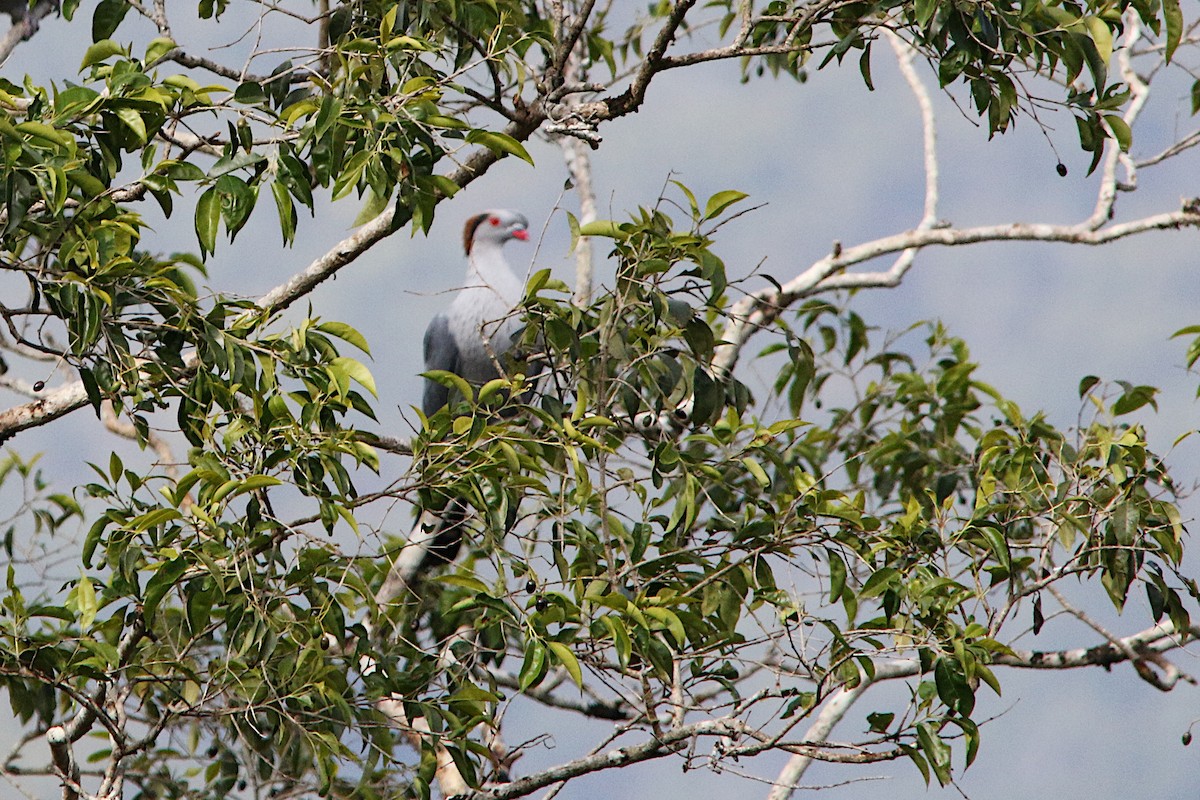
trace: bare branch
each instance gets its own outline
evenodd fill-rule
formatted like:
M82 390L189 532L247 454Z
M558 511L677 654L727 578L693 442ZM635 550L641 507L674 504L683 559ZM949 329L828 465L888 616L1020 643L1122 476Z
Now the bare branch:
M1093 666L1107 666L1131 660L1141 677L1163 691L1170 690L1179 679L1193 684L1195 680L1174 668L1165 671L1166 675L1152 679L1145 674L1146 666L1138 669L1139 658L1148 658L1161 667L1166 661L1158 658L1159 654L1179 647L1200 637L1200 627L1178 632L1171 623L1164 623L1129 636L1117 638L1105 633L1109 641L1105 644L1089 648L1044 652L1013 649L1011 653L997 656L995 664L1030 669L1070 669Z
M1014 223L970 228L941 227L924 230L918 229L886 237L834 253L818 261L778 290L768 289L751 294L734 304L713 361L714 374L728 374L736 364L741 349L754 332L773 321L788 307L804 297L838 289L895 287L903 277L904 269L894 268L888 271L839 274L848 267L892 253L938 245L950 247L997 241L1028 241L1057 242L1097 246L1145 232L1200 227L1200 201L1189 199L1177 210L1095 229L1087 222L1075 225Z
M499 787L482 789L465 793L459 800L505 800L522 797L547 786L584 775L659 758L678 752L693 738L699 736L726 736L744 731L742 723L736 719L723 718L702 721L664 731L662 736L653 738L641 743L615 749L581 758L514 781Z
M654 42L636 73L630 86L618 97L609 99L605 103L611 118L619 117L637 110L644 101L647 90L654 76L664 68L666 51L674 41L676 34L689 10L695 5L695 0L677 0L655 38Z
M4 442L20 431L48 423L80 408L87 404L88 400L86 391L81 380L62 386L49 392L41 399L0 412L0 442Z
M1117 191L1122 188L1117 179L1117 165L1124 162L1128 173L1125 188L1132 189L1136 184L1136 172L1132 160L1115 145L1116 139L1106 121L1106 128L1112 138L1105 158L1096 205L1092 215L1085 224L1093 230L1098 230L1112 218ZM1125 16L1125 43L1116 53L1123 77L1130 91L1131 97L1123 115L1124 120L1131 128L1149 98L1149 87L1132 66L1131 53L1141 35L1141 25L1136 13L1131 12Z
M865 675L854 688L841 687L824 705L804 736L806 741L823 741L828 739L833 729L871 684ZM798 752L792 756L779 774L768 796L768 800L786 800L792 796L799 782L814 759L812 753Z
M25 9L24 13L10 12L13 23L0 42L0 64L5 63L15 48L22 42L28 40L38 32L40 21L54 11L58 5L57 0L40 0L31 8Z
M579 199L579 222L582 227L597 219L596 199L592 183L592 174L590 154L579 137L567 133L556 137L573 184ZM576 244L576 280L573 301L581 307L590 304L594 278L592 237L580 236ZM584 78L577 53L573 52L565 67L570 80L582 82ZM567 95L563 104L569 109L579 105L576 95Z

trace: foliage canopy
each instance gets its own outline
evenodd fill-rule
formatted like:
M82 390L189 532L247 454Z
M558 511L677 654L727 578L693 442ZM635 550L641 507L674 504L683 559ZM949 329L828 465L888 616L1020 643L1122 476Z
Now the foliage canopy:
M708 61L737 58L746 77L767 73L801 78L853 55L868 86L880 43L894 42L929 61L941 87L963 90L992 135L1055 104L1076 118L1080 145L1108 177L1128 150L1143 82L1122 58L1142 57L1159 70L1192 43L1178 0L1119 2L655 2L646 9L541 0L255 4L200 0L199 25L256 25L263 42L243 67L196 54L165 4L99 0L77 76L0 81L0 266L6 275L5 350L23 365L48 360L68 365L79 378L47 390L15 368L3 385L31 398L0 414L3 439L86 407L162 456L146 469L113 452L74 493L52 485L33 460L8 451L0 477L25 493L4 540L10 559L0 617L0 680L32 746L44 740L65 796L428 796L519 797L587 773L678 753L692 767L773 751L849 764L907 758L927 779L947 783L979 750L978 693L1002 691L998 667L1104 666L1129 660L1147 681L1168 689L1180 676L1162 654L1194 635L1189 610L1200 592L1181 568L1184 529L1175 484L1132 414L1156 402L1153 387L1083 381L1079 394L1092 413L1077 429L1060 430L978 379L966 344L934 322L891 338L871 326L836 289L857 287L848 268L880 255L988 238L927 223L884 247L836 252L793 282L762 291L760 278L727 273L717 240L747 197L736 188L698 199L685 185L621 220L570 220L573 234L610 247L616 280L584 303L543 270L527 284L525 343L550 365L529 399L522 374L459 390L466 402L436 414L405 444L373 426L378 399L364 336L350 324L288 309L399 229L428 230L440 205L502 158L531 159L524 143L541 130L599 145L603 123L637 111L656 75ZM206 262L241 232L265 193L287 245L325 201L358 200L362 228L258 300L202 289ZM1117 610L1137 591L1148 597L1152 628L1084 651L1025 652L1013 643L1068 579L1099 582ZM386 514L398 498L434 510L454 498L474 510L467 557L391 603L377 595L404 537ZM622 747L515 778L500 724L513 703L618 722ZM828 730L869 687L906 680L908 701L873 711L853 742L832 745ZM78 529L83 536L65 584L21 557L30 547ZM1082 242L1200 223L1194 204L1126 231L1100 220L1061 239ZM194 253L157 254L144 206L195 230ZM736 369L751 336L775 380L757 387ZM356 486L368 472L386 476L386 490L362 494ZM1015 228L992 238L1051 238ZM3 767L31 772L18 749ZM64 18L80 15L79 0L63 0Z

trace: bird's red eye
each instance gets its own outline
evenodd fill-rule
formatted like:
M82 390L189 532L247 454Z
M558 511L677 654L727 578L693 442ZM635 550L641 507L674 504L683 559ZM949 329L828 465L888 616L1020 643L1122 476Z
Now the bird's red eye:
M490 225L494 226L498 226L501 224L501 220L497 217L493 216L494 217L490 217L488 221Z

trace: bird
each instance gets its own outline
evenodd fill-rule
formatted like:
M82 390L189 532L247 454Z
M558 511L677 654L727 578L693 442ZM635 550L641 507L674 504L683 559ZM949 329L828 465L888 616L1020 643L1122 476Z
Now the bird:
M467 260L466 280L446 310L436 314L428 326L423 341L426 372L443 371L457 375L476 387L500 376L504 361L511 355L523 324L515 312L524 294L525 283L513 270L504 255L504 247L510 240L528 241L529 223L525 216L514 210L494 209L473 216L464 223L463 244ZM375 598L385 604L405 592L425 569L433 564L452 562L460 548L468 509L462 501L451 497L441 510L424 509ZM421 409L427 419L458 398L449 387L426 375Z
M524 293L524 283L511 268L503 254L503 246L513 239L528 241L528 221L521 213L509 210L493 210L471 217L464 226L463 243L468 263L466 280L447 310L436 315L427 328L424 338L425 371L439 370L453 373L478 386L499 376L498 361L511 350L514 338L520 331L521 321L513 312ZM427 418L450 402L450 388L427 376L425 381L422 409Z
M38 29L40 20L59 7L59 0L38 0L32 4L29 0L0 0L0 13L9 14L14 29L18 24L24 26L22 38L28 40Z

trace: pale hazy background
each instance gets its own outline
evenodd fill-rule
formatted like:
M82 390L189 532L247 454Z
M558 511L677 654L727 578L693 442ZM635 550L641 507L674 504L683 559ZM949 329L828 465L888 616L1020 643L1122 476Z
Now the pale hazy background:
M619 219L638 205L652 204L670 176L687 183L699 197L736 187L767 206L722 229L717 248L734 277L756 268L785 280L828 252L834 239L848 245L911 228L920 217L923 192L919 120L911 97L882 45L874 58L875 93L864 88L855 63L813 74L806 84L765 79L741 86L735 63L677 71L656 78L642 112L602 128L605 142L593 158L601 212ZM868 323L898 331L918 320L939 318L969 343L985 379L1029 411L1044 409L1056 425L1069 426L1078 414L1077 384L1086 373L1160 386L1159 413L1141 416L1159 453L1195 425L1197 380L1183 369L1186 340L1167 341L1174 330L1200 321L1197 232L1151 234L1105 248L1010 244L925 252L900 289L865 291L852 302ZM1063 800L1187 799L1200 796L1200 743L1185 749L1179 738L1200 712L1200 693L1190 685L1159 694L1123 664L1110 671L1002 672L1003 699L982 691L979 718L1002 715L984 727L981 753L958 787L973 800L1004 800L1015 797ZM458 234L464 218L483 208L505 206L526 212L536 232L547 227L539 247L510 245L513 263L553 267L558 278L573 281L565 218L555 207L575 208L574 197L561 195L565 174L556 146L534 143L535 168L508 158L442 208L429 239L393 235L308 297L318 315L356 325L371 340L382 430L404 436L420 391L420 337L429 318L448 301L443 292L460 284L464 270ZM995 141L939 95L943 217L957 225L1022 221L1075 222L1089 215L1095 196L1069 115L1050 116L1051 136L1071 174L1062 179L1054 171L1058 158L1028 117ZM295 247L281 250L272 203L266 197L233 247L223 243L210 264L212 289L254 297L278 284L349 233L358 209L352 200L319 210L316 224L303 219ZM728 773L681 772L672 758L577 780L558 796L567 799L764 797L768 788ZM43 463L65 488L88 476L85 459L102 460L116 444L87 409L8 443L24 455L44 451ZM824 799L960 798L959 788L927 788L910 763L862 767L813 766L804 782L816 786L874 777L820 793ZM25 72L69 80L89 34L90 3L72 25L54 17L0 71L18 84ZM1200 195L1195 152L1143 173L1139 193L1118 199L1118 218L1176 207L1179 197ZM1178 81L1169 92L1159 87L1146 114L1156 123L1135 128L1135 155L1156 153L1177 132L1191 130L1186 82ZM594 732L578 741L561 736L517 763L518 774L580 755L608 725L576 722L562 729ZM183 202L170 222L157 222L143 244L164 251L196 248ZM850 738L865 728L865 715L899 694L888 688L858 705L835 734ZM1200 450L1189 438L1169 458L1183 485L1200 478ZM1125 618L1102 614L1111 629L1125 635L1147 626L1144 597L1138 591ZM509 714L505 731L510 745L544 732L541 716ZM235 14L218 27L200 26L207 43L231 42L243 32ZM740 763L746 774L772 778L784 759L774 756ZM1185 671L1200 674L1194 654L1172 655ZM1065 644L1026 637L1022 645L1033 649ZM384 470L402 471L403 460L385 456ZM193 40L187 27L176 23L179 39ZM1099 643L1081 634L1069 646ZM171 12L194 12L194 1Z

